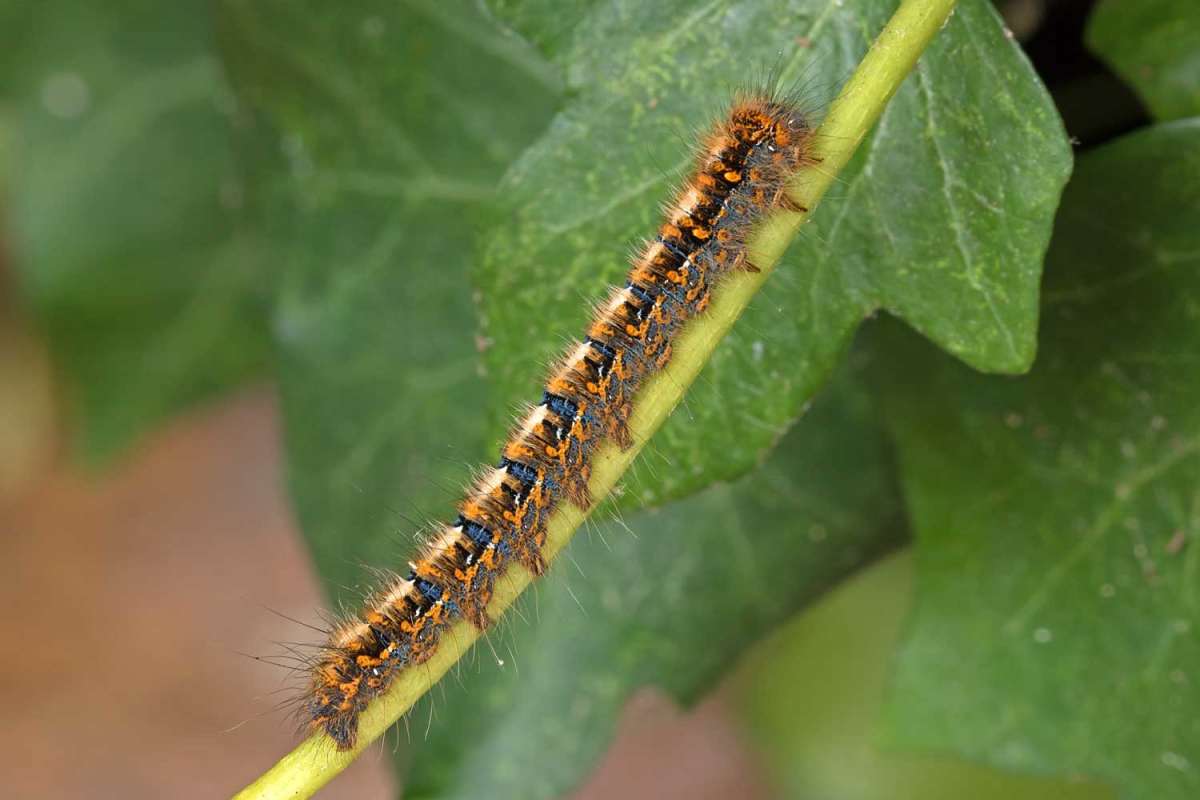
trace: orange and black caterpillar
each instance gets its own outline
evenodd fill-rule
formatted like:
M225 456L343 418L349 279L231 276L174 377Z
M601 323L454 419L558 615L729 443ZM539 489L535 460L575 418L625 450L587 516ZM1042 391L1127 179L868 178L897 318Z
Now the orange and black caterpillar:
M593 456L600 442L611 441L625 449L633 444L628 425L636 390L668 363L676 336L685 324L706 310L713 285L733 270L758 270L746 257L746 237L756 222L776 207L797 208L785 195L785 184L798 167L811 162L812 125L792 102L764 92L739 98L698 149L696 168L666 210L664 223L636 257L624 287L616 288L597 311L582 342L569 351L547 381L541 399L510 434L497 465L484 473L459 505L457 519L426 542L406 577L397 577L370 597L359 614L339 625L316 657L304 709L312 730L324 730L342 751L356 745L359 714L367 704L387 689L402 670L431 658L445 629L462 618L481 629L490 624L486 611L497 578L514 560L538 576L547 568L542 552L548 516L564 499L583 509L591 504L588 487Z

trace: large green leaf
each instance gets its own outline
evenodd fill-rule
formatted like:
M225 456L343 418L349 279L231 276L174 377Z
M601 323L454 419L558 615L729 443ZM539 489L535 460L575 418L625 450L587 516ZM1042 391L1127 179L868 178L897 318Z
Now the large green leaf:
M267 288L254 240L234 225L246 192L236 177L228 135L233 105L214 54L205 3L198 0L174 3L128 0L100 3L60 0L6 8L5 17L14 40L3 63L7 71L0 85L13 129L12 166L6 169L16 265L24 292L44 327L82 418L78 437L85 457L104 458L159 420L246 377L263 366L267 350L264 307Z
M1139 132L1084 157L1063 201L1048 261L1042 353L1029 379L1004 381L979 377L913 343L890 352L889 419L900 449L905 489L918 539L918 583L915 622L902 649L890 713L899 741L963 753L997 765L1035 772L1082 773L1118 784L1129 797L1164 800L1200 797L1200 508L1200 406L1197 401L1200 347L1200 121L1192 120Z
M1165 120L1200 114L1200 5L1193 0L1106 0L1097 6L1089 22L1087 33L1087 43L1138 91L1156 117Z
M731 485L717 485L689 500L592 526L516 614L464 666L452 689L431 698L435 723L425 730L428 708L416 708L409 719L417 745L404 795L409 798L546 798L559 796L586 774L610 740L619 713L633 690L651 684L686 702L694 698L730 668L751 643L847 573L899 540L899 507L885 444L864 390L848 376L823 397L761 469Z
M686 411L669 420L627 488L627 506L655 503L746 472L795 419L842 354L862 318L881 306L895 311L943 346L981 370L1024 371L1032 359L1041 258L1071 155L1053 105L1017 47L1007 39L989 3L967 0L952 17L790 252L768 289L723 344L688 398ZM815 113L849 73L896 4L885 0L841 4L818 0L719 0L700 6L680 0L650 4L634 0L569 4L561 18L548 2L505 1L499 13L542 46L565 71L572 98L544 136L509 172L502 191L506 213L492 231L478 275L489 344L486 359L501 403L493 404L493 438L499 438L512 403L531 396L547 361L562 347L562 336L581 332L590 309L585 301L624 276L629 244L653 232L659 208L689 162L688 132L707 123L731 92L771 65L810 94Z
M612 118L580 139L575 157L561 149L581 108L595 115L598 87L621 83L628 63L640 76L678 61L691 95L663 95L655 147L687 111L718 106L726 93L704 80L690 57L715 8L731 23L724 59L762 60L740 25L764 26L778 3L718 3L699 9L668 49L661 10L627 2L558 7L530 15L553 23L533 38L553 53L554 30L569 30L582 41L565 66L572 98L561 116L549 118L557 87L535 54L472 10L447 11L431 3L376 3L357 16L314 2L223 0L218 11L235 86L279 137L285 163L261 178L262 210L286 251L288 267L277 317L292 491L319 565L336 588L355 582L358 562L399 565L412 547L390 535L414 517L449 514L468 464L487 457L485 420L536 396L544 356L581 328L589 297L624 268L612 257L608 274L576 275L574 241L554 251L561 260L530 264L533 249L500 265L501 247L525 230L525 204L594 193L590 144L612 135L614 164L637 165L649 189L635 195L640 217L665 189L659 166L626 131L630 107L611 100ZM496 668L481 647L465 688L437 692L437 719L415 759L414 790L471 796L483 781L496 796L557 793L577 780L606 742L623 699L639 683L657 682L685 699L703 689L747 642L888 541L894 505L860 395L851 392L767 468L735 489L715 486L696 502L627 521L642 537L609 522L603 540L580 541L568 552L586 578L561 567L538 591L536 628L514 621L516 642L494 642L520 670ZM891 113L849 174L845 203L830 203L832 217L814 227L802 251L821 254L825 282L841 274L828 243L857 243L849 288L811 299L780 274L780 298L742 325L757 333L733 347L759 380L722 411L739 431L757 396L778 435L833 366L876 293L899 278L867 275L867 261L889 240L870 205L892 199L864 176L888 169L883 153L901 146L916 165L937 162L935 189L910 192L916 209L952 208L963 248L988 259L997 245L1004 256L995 286L938 248L946 217L909 235L906 215L883 228L912 258L941 256L949 300L931 289L892 293L888 301L982 367L1015 369L1025 366L1033 327L1032 299L1048 217L1068 162L1060 130L1044 94L985 6L976 3L950 24L951 37L1010 78L1003 86L948 77L945 66L927 67L899 102L922 120L920 141L905 141L890 130L906 117ZM809 3L797 3L781 19L812 35L814 49L834 54L839 74L812 77L837 84L883 22L892 4L877 4L865 19L832 7L816 28ZM483 235L490 257L479 273L486 337L477 338L466 280L475 218L491 220ZM998 160L973 169L973 180L995 179L996 186L979 190L960 182L961 150L986 138ZM699 460L692 489L742 470L766 441L731 454L733 467ZM605 200L614 218L591 217L611 251L624 249L628 208ZM957 333L933 312L985 305L971 283L992 289L993 315L962 313ZM721 400L713 384L688 409L710 427ZM489 347L489 375L500 377L499 393L476 374L477 347ZM487 208L493 181L515 158L495 209ZM651 460L640 471L666 480L682 471ZM582 615L570 592L603 609L603 617ZM1022 152L1029 171L1009 169L1006 152ZM551 125L536 147L517 157L548 121ZM987 200L990 223L976 220L979 199ZM703 625L710 619L726 626L719 638ZM1019 126L1001 112L1022 105ZM957 110L984 95L977 114ZM995 243L992 226L1003 226L1010 237ZM943 64L954 56L942 48L930 63ZM773 370L781 391L765 391ZM647 574L664 578L649 593ZM730 542L728 524L746 531ZM804 329L806 345L787 347ZM761 588L772 569L779 584ZM687 148L671 134L675 156ZM708 590L713 605L695 601Z

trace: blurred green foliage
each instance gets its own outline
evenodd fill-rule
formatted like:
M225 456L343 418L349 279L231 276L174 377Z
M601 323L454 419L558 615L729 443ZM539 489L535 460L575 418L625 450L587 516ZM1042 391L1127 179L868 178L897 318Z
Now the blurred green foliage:
M222 75L203 1L161 4L150 0L118 0L102 3L62 2L9 4L4 10L7 55L0 102L12 127L8 181L9 245L22 292L49 340L77 417L75 448L87 462L103 462L170 415L264 371L270 349L266 321L273 263L261 250L259 239L239 220L248 194L233 155L231 134L236 102Z
M1087 32L1087 43L1135 88L1157 118L1164 121L1200 114L1200 5L1192 0L1102 0L1091 17Z

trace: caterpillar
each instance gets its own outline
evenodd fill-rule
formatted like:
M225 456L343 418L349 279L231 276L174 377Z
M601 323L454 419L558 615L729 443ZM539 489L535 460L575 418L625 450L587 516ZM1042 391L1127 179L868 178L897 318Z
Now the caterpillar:
M633 259L627 278L597 309L583 339L562 358L545 383L539 403L529 408L503 445L497 465L486 469L459 504L454 522L440 527L422 547L405 576L397 575L367 598L359 613L336 626L314 658L302 711L312 732L324 731L340 750L352 749L357 741L359 716L371 701L386 691L402 671L429 660L447 628L463 619L482 630L491 623L486 610L498 577L514 562L540 577L548 568L542 552L550 513L564 501L586 510L592 502L588 487L593 457L602 443L610 442L624 449L633 444L629 423L637 390L668 364L678 332L707 308L713 287L733 271L759 271L747 254L747 237L757 222L776 208L804 211L785 194L789 178L802 166L812 162L813 125L794 100L767 90L739 95L697 148L694 170L664 210L664 221Z

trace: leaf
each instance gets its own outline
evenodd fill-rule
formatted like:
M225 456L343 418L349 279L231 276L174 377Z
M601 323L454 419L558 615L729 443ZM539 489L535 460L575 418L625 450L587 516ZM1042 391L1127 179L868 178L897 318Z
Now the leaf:
M906 495L917 536L918 589L915 619L901 652L889 715L899 743L956 752L1003 767L1032 772L1081 773L1112 782L1133 798L1192 798L1200 794L1200 694L1194 669L1200 660L1200 410L1196 403L1200 325L1200 125L1196 120L1150 128L1086 155L1066 193L1048 260L1041 356L1027 380L983 379L910 343L886 349L882 360L894 366L886 385L889 423L899 447Z
M205 3L120 2L99 4L64 0L5 11L25 31L3 85L14 129L9 183L14 259L22 289L46 333L82 419L76 439L83 456L94 461L109 457L155 423L260 371L266 358L264 262L251 235L239 230L234 220L246 192L236 177L228 135L232 102L213 53Z
M1089 21L1086 36L1088 46L1136 89L1158 119L1167 120L1200 114L1200 6L1191 0L1105 0L1096 7Z
M885 445L866 394L852 374L845 374L779 447L761 469L734 484L714 486L690 500L596 525L572 544L567 561L556 566L502 630L489 634L489 647L478 647L448 691L432 698L433 708L416 708L409 717L415 746L405 798L555 798L581 781L608 744L624 702L639 687L652 685L687 703L711 686L758 638L859 565L898 542L899 507ZM423 725L431 712L436 722L425 731Z
M880 307L894 310L943 346L981 370L1024 371L1032 358L1040 266L1053 210L1070 165L1068 145L1050 99L986 2L963 2L888 109L788 256L763 298L740 320L689 395L685 412L668 421L626 492L626 508L658 503L748 471L791 424L840 359L860 321ZM689 132L708 123L731 91L777 61L784 80L804 87L818 108L850 72L894 6L883 0L843 4L812 0L718 0L698 7L692 3L599 2L570 4L561 23L542 3L505 1L498 12L541 45L566 73L571 97L543 138L510 169L501 194L506 212L492 230L476 279L482 290L489 374L496 380L491 439L499 439L515 401L528 398L566 335L583 330L592 300L625 275L628 246L654 231L659 207L690 162Z

